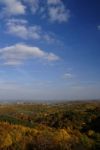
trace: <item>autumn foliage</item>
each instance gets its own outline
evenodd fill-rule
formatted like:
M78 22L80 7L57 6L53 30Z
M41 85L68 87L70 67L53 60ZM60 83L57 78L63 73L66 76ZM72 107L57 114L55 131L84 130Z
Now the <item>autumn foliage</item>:
M100 146L100 131L99 127L100 123L100 107L99 103L79 103L75 104L71 103L73 104L68 104L46 105L27 105L29 104L18 105L0 106L0 150L82 150L99 150Z

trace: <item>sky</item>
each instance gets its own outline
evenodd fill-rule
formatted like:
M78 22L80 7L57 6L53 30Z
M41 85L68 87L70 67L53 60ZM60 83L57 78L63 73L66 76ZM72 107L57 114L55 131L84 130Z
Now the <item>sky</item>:
M61 0L0 0L0 100L55 100L69 100L100 99L100 0Z

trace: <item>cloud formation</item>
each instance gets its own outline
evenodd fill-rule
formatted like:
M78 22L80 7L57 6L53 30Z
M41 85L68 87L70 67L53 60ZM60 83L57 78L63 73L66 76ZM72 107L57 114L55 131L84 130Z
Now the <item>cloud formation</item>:
M25 5L23 5L21 1L17 0L2 0L4 1L0 1L0 3L4 5L3 10L3 14L11 16L12 15L21 15L25 14L25 9L26 9Z
M26 26L26 22L23 20L16 19L18 20L14 19L12 19L8 21L7 24L7 33L12 34L21 38L25 38L26 40L27 37L28 32L27 34L27 28L24 26Z
M29 26L27 20L21 19L9 19L8 21L7 19L6 27L7 25L7 30L6 32L10 34L21 38L25 40L30 39L36 40L40 40L40 39L45 41L49 43L58 42L58 41L55 36L56 35L47 32L43 30L41 26L39 25L37 25Z
M97 29L100 30L100 25L99 26L98 24Z
M47 0L47 3L50 4L61 4L62 3L61 0Z
M29 8L33 14L35 14L39 8L39 3L40 5L39 0L22 0L24 3L25 1L25 3Z
M47 0L48 8L48 14L50 21L54 22L55 21L60 23L63 22L67 22L69 20L70 16L70 10L69 9L65 9L67 8L65 7L63 2L61 1L63 0L53 0L55 1L51 0Z
M0 58L3 62L3 64L10 65L17 65L23 63L24 60L31 58L38 58L50 61L55 61L59 60L59 57L53 53L49 52L51 53L48 53L44 51L37 47L34 47L23 44L17 44L3 48L0 48Z
M74 76L70 73L65 73L63 76L64 79L70 79Z
M18 19L9 19L7 22L7 31L8 33L13 35L16 36L17 36L23 39L26 39L30 38L35 39L40 39L40 35L42 31L41 27L39 26L33 25L35 26L28 26L27 21L26 20Z
M60 22L58 23L67 22L69 20L70 16L70 11L71 10L67 9L62 0L42 0L44 1L38 0L2 0L4 1L0 1L0 2L3 6L2 11L3 15L7 16L11 16L26 15L27 13L27 12L32 14L35 15L36 13L41 16L40 17L50 20L52 22Z

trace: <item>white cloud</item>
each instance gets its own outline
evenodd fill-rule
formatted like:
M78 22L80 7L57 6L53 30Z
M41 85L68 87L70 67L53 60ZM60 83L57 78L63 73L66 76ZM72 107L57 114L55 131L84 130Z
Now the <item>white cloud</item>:
M16 23L17 24L28 24L28 21L24 19L13 18L6 21L10 24Z
M55 21L57 21L61 23L62 22L67 22L69 19L70 15L70 11L69 10L65 11L64 7L59 6L57 7L50 7L48 11L50 12L48 12L49 14L50 20L54 22Z
M64 79L70 79L74 76L70 73L65 73L63 76Z
M61 3L61 0L47 0L48 5L49 4L54 4L52 5L59 4Z
M41 26L35 25L28 28L28 36L33 39L40 39L41 38L42 30Z
M43 42L43 40L48 42L49 43L57 42L58 44L58 41L55 36L54 34L45 32L42 28L41 26L37 25L29 26L27 21L22 19L9 19L6 24L7 26L7 30L6 32L15 36L17 36L23 39L27 39L40 40L40 38Z
M32 13L35 14L37 11L39 7L39 0L21 0L27 4L25 5L28 5Z
M67 22L69 20L70 16L70 10L65 7L64 3L60 0L53 0L55 1L51 0L47 0L48 8L48 14L50 21L54 22L55 21L59 22L59 23L63 22Z
M39 39L40 38L41 28L40 26L35 26L37 25L31 26L31 27L27 25L27 21L25 20L19 20L13 19L15 20L10 19L9 21L8 19L7 26L7 32L15 36L17 36L24 39L32 38L33 39Z
M21 15L25 14L25 11L26 7L20 2L22 1L16 0L2 0L4 1L0 1L0 3L4 5L3 12L3 14L5 14L9 16L10 15Z
M38 0L2 0L1 2L0 0L0 4L2 4L1 11L1 16L3 15L7 16L11 16L24 15L28 12L28 13L32 12L31 13L35 15L36 13L39 14L42 19L45 18L49 19L50 21L55 22L55 21L60 23L63 22L67 22L69 20L70 16L70 10L66 8L66 7L63 1L61 0L46 0L42 1ZM30 12L29 11L30 9Z
M7 24L8 28L7 30L9 30L7 32L14 35L24 39L26 39L28 35L27 27L26 29L25 25L12 23L8 23L10 24Z
M26 60L30 58L38 58L50 61L55 61L59 60L59 57L56 55L52 53L48 53L44 51L37 47L34 47L23 44L17 44L3 48L0 48L0 59L5 63L3 64L10 65L17 65L22 63Z
M99 26L98 24L97 29L100 30L100 25Z

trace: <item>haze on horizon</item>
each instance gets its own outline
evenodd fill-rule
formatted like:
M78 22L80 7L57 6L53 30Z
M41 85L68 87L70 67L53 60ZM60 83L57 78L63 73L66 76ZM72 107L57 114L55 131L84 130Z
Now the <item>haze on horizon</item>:
M82 1L78 0L71 1L73 0L1 0L0 3L0 100L22 100L58 100L95 99L100 99L100 0L86 0Z

